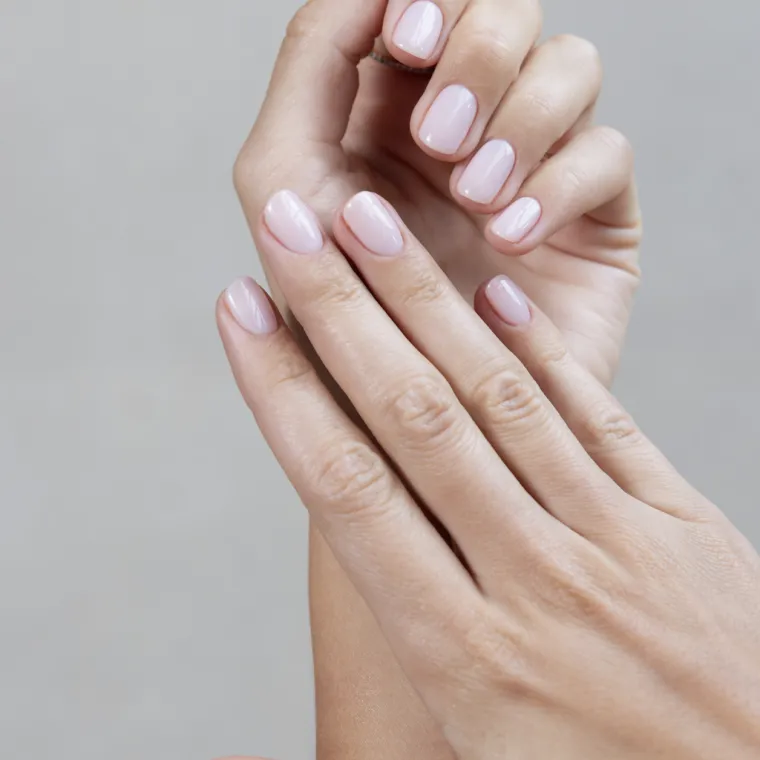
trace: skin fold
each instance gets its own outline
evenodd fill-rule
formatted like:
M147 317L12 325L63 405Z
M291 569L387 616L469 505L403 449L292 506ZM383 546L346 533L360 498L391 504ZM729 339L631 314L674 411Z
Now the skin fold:
M541 11L538 3L521 0L453 0L440 3L440 33L433 48L414 47L414 34L400 35L399 29L415 29L408 0L312 0L291 21L263 108L235 168L236 185L276 301L308 352L308 344L268 259L259 222L270 195L287 186L308 202L328 230L335 213L355 192L375 190L392 204L463 297L471 304L480 284L499 274L509 275L557 327L570 354L606 386L613 379L639 278L637 263L641 224L633 177L630 145L616 130L593 125L594 106L601 87L601 64L592 44L567 35L540 43ZM452 754L449 743L400 668L372 614L318 532L312 530L310 588L317 697L318 755L331 758L416 757L444 758ZM476 115L465 139L453 153L442 153L426 141L424 127L439 95L452 86L467 88L477 100ZM511 145L515 166L493 201L478 204L460 192L463 174L481 149L497 141ZM498 218L517 201L538 199L542 214L533 228L516 244L493 233ZM433 78L392 69L364 58L373 47L416 69L437 65ZM354 418L358 417L340 389L327 377L327 384ZM420 287L417 299L434 296Z

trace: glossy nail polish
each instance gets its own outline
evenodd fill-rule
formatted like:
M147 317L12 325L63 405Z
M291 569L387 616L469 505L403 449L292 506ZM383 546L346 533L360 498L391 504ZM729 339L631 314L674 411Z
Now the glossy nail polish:
M532 318L530 307L526 298L521 289L506 276L501 275L495 278L486 286L485 293L490 305L499 318L509 325L517 327L528 324Z
M245 277L237 280L230 285L224 295L228 309L243 329L255 335L263 335L275 332L278 327L278 321L270 302L263 291L251 277Z
M316 215L296 194L288 190L277 192L269 201L265 210L264 217L267 227L283 246L296 253L306 254L319 252L324 247L324 238Z
M393 37L393 43L400 49L422 60L428 59L433 53L439 41L443 27L443 15L439 7L434 3L427 0L420 0L410 5L397 24Z
M485 204L491 204L499 193L512 172L515 165L515 152L510 144L503 140L491 140L482 147L472 159L463 172L457 185L457 191L466 198L476 203Z
M477 115L478 106L476 97L471 91L460 85L452 85L442 90L428 111L419 132L420 140L431 149L439 153L449 155L455 154L468 136Z
M506 209L493 223L491 228L493 233L508 242L515 244L519 243L534 229L541 217L542 211L540 204L536 199L526 197L517 200Z
M378 196L370 192L362 192L351 199L344 209L343 217L347 225L362 244L370 251L381 256L394 256L399 254L403 251L404 243L402 235L398 225Z

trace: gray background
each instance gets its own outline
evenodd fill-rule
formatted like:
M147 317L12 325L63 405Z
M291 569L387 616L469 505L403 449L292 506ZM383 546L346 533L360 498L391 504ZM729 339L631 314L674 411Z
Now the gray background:
M238 399L214 331L213 304L218 291L240 272L258 273L254 253L231 187L230 166L261 101L282 31L297 1L2 0L0 8L0 251L0 420L0 757L195 760L244 750L292 760L312 755L312 718L305 588L305 519ZM684 471L760 543L755 487L760 410L756 372L760 267L757 249L758 94L760 6L756 1L546 0L548 32L571 31L595 40L607 61L607 87L601 117L628 132L636 147L647 223L646 274L618 391L642 424Z

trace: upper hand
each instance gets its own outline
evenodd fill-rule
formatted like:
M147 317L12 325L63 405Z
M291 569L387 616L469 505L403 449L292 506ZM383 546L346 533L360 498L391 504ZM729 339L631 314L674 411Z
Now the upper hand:
M479 282L502 272L514 279L559 327L573 355L607 385L612 380L638 279L639 211L633 180L631 150L624 137L611 128L593 126L594 107L601 87L602 70L597 52L589 42L570 36L556 37L536 46L542 26L539 0L438 0L437 5L401 0L312 0L291 21L264 107L236 166L236 184L253 231L267 197L282 186L296 190L327 224L331 211L360 190L375 190L391 201L439 262L460 292L470 301ZM385 47L402 63L421 68L438 64L431 79L364 60L381 32ZM448 112L433 103L451 85Z
M218 322L236 378L268 441L335 554L374 613L397 658L456 753L463 760L550 758L593 760L757 758L760 751L760 558L722 514L680 477L600 383L568 353L556 327L510 281L499 277L477 292L477 316L388 203L367 192L354 199L333 219L332 233L351 263L326 236L314 213L290 192L276 195L255 223L257 238L275 278L314 347L371 432L371 440L341 410L263 294L251 281L238 282L219 303ZM419 505L450 534L461 554L450 550Z

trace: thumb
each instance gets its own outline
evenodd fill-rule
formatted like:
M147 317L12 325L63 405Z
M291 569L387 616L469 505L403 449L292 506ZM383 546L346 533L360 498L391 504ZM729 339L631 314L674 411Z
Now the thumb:
M265 129L271 134L338 146L344 135L358 88L358 62L371 52L375 40L381 33L387 0L312 0L298 10L289 24L256 130Z

